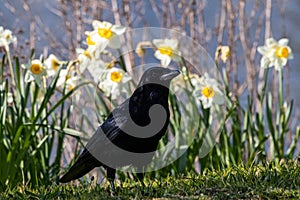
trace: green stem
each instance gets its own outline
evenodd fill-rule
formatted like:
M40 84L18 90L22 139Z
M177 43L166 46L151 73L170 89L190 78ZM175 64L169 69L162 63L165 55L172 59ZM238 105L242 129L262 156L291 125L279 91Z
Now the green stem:
M264 83L261 94L260 98L260 102L262 106L263 105L263 101L265 96L266 89L268 77L269 68L266 68L264 71Z
M283 77L282 70L279 70L279 89L278 87L279 91L279 108L281 108L283 104L283 98L282 100L283 94L283 86L282 81L283 83Z
M121 51L119 48L118 51L120 58L120 63L122 67L122 68L126 73L127 71L124 59L122 53L121 55Z
M278 125L278 138L276 139L280 138L279 144L280 146L278 150L278 157L281 158L283 157L283 153L284 141L282 141L284 132L282 130L282 125L281 121L283 112L282 113L283 101L283 75L282 70L279 70L278 75L279 82L278 89L278 117L277 121Z
M266 68L264 71L264 81L261 93L258 97L260 102L260 107L259 116L260 122L263 122L263 104L266 93L266 89L268 77L269 68Z

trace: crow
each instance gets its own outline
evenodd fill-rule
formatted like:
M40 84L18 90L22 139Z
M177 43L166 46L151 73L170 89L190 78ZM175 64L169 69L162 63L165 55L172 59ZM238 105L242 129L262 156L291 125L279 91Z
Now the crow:
M81 177L96 167L104 167L113 192L115 191L114 183L116 168L130 165L137 168L137 178L142 182L145 168L151 161L157 148L159 140L165 135L169 122L170 113L168 104L169 88L171 80L181 73L179 70L173 70L161 67L152 67L145 71L137 87L130 98L126 100L120 105L114 109L88 142L83 151L68 172L59 179L59 182L64 183L77 179Z

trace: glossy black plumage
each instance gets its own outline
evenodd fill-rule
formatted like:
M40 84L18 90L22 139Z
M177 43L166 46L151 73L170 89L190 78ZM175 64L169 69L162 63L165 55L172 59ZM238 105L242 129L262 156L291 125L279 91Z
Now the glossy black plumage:
M107 176L111 184L114 191L115 168L130 165L136 166L138 168L143 168L150 163L159 141L166 132L169 122L169 117L168 98L170 81L180 73L178 70L172 70L160 67L154 67L147 70L143 75L136 89L130 98L117 107L112 112L92 137L75 163L63 177L59 181L64 183L81 177L96 167L103 166L107 171ZM150 110L155 106L160 106L155 113ZM155 118L164 117L164 120L155 120ZM143 173L139 173L137 177L142 178ZM119 147L123 151L118 151ZM151 111L153 115L151 116Z

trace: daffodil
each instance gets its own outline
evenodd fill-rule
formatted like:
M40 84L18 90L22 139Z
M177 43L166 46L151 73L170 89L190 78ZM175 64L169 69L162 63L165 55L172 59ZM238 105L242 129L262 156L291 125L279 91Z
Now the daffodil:
M114 25L108 22L104 21L103 22L96 20L94 20L92 24L95 31L96 29L98 33L98 34L102 40L108 42L108 46L115 49L120 48L121 44L118 36L123 35L121 34L125 33L126 29L125 27L118 25Z
M219 45L215 53L215 60L217 60L220 55L222 61L224 62L222 63L226 63L228 59L229 59L231 55L231 51L229 46L224 46L220 45L220 47Z
M264 46L259 46L257 50L262 56L260 63L260 66L263 68L271 67L274 66L276 70L280 70L287 64L287 60L293 58L292 50L291 49L288 45L289 40L285 38L280 39L278 42L272 38L268 38L266 41Z
M119 36L123 34L125 32L126 28L122 26L118 25L114 25L108 22L104 21L103 22L96 20L95 19L92 23L94 30L90 32L86 32L87 38L86 37L86 42L88 46L88 50L91 55L95 55L96 57L108 46L114 49L120 48L121 44Z
M95 82L98 82L102 73L107 69L105 62L100 59L101 58L95 59L97 58L91 58L87 50L82 49L78 49L76 50L78 54L79 68L80 73L84 73L86 69L89 72Z
M92 59L90 54L89 54L88 50L83 49L81 48L77 48L76 50L78 63L79 65L79 70L82 74L84 72L86 68L90 65L91 59Z
M14 36L13 36L11 31L7 29L4 29L1 25L0 28L0 47L4 46L7 52L9 49L9 44L15 42L16 42L17 38Z
M202 103L204 109L210 108L211 107L213 103L220 105L224 103L225 101L224 95L223 94L219 87L219 86L218 82L214 79L209 77L210 76L206 73L198 80L192 80L192 84L195 86L195 90L194 93L195 97L199 99Z
M79 79L79 77L74 74L76 73L72 70L66 69L62 69L60 72L59 77L57 81L57 86L61 86L66 87L66 92L73 90L75 86L76 86Z
M154 56L161 61L161 65L164 67L167 67L170 63L172 60L177 61L181 60L180 59L181 53L178 49L178 40L174 39L155 39L154 38L153 43L157 49L155 52Z
M35 81L40 87L42 82L43 77L46 77L47 73L47 72L42 62L38 59L33 59L29 65L23 65L22 64L23 68L27 69L27 73L25 75L25 82L28 82Z
M48 77L49 76L53 76L58 70L62 62L58 60L58 59L55 55L51 54L45 61L44 63L46 67Z
M114 67L113 68L107 69L102 75L102 77L99 84L99 88L102 90L105 95L112 98L112 99L116 99L122 92L127 92L125 91L124 90L124 84L128 82L131 78L126 72L121 69Z
M85 54L90 56L90 58L94 59L99 59L101 54L107 46L109 41L102 38L98 35L97 31L92 31L90 32L85 32L85 33L87 36L86 41L86 45L87 43L88 47L85 53Z

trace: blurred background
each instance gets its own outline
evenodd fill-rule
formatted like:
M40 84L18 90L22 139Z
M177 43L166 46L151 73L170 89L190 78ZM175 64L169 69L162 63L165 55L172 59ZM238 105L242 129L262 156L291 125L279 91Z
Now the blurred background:
M183 34L191 37L205 48L213 58L218 45L230 45L232 57L224 66L231 75L230 83L233 87L235 93L244 99L256 85L253 77L259 73L259 58L256 51L257 46L263 45L265 39L272 36L277 40L283 37L288 37L295 58L289 62L289 67L285 68L286 74L285 80L286 88L286 95L295 101L296 107L300 107L300 99L299 86L297 82L300 74L299 61L300 41L299 37L300 29L298 25L300 2L296 0L270 0L266 1L252 0L248 1L230 0L226 1L210 0L195 1L191 0L170 1L166 0L161 1L155 0L144 1L128 0L94 1L57 0L53 1L33 0L11 1L3 0L0 9L1 26L11 29L18 39L18 45L22 47L19 53L25 58L29 55L29 50L34 48L37 56L43 53L45 57L50 54L60 55L59 59L74 59L76 55L75 48L82 46L85 39L85 31L92 30L91 23L93 19L103 20L133 28L150 27L162 27L177 30ZM298 116L298 110L293 113Z

